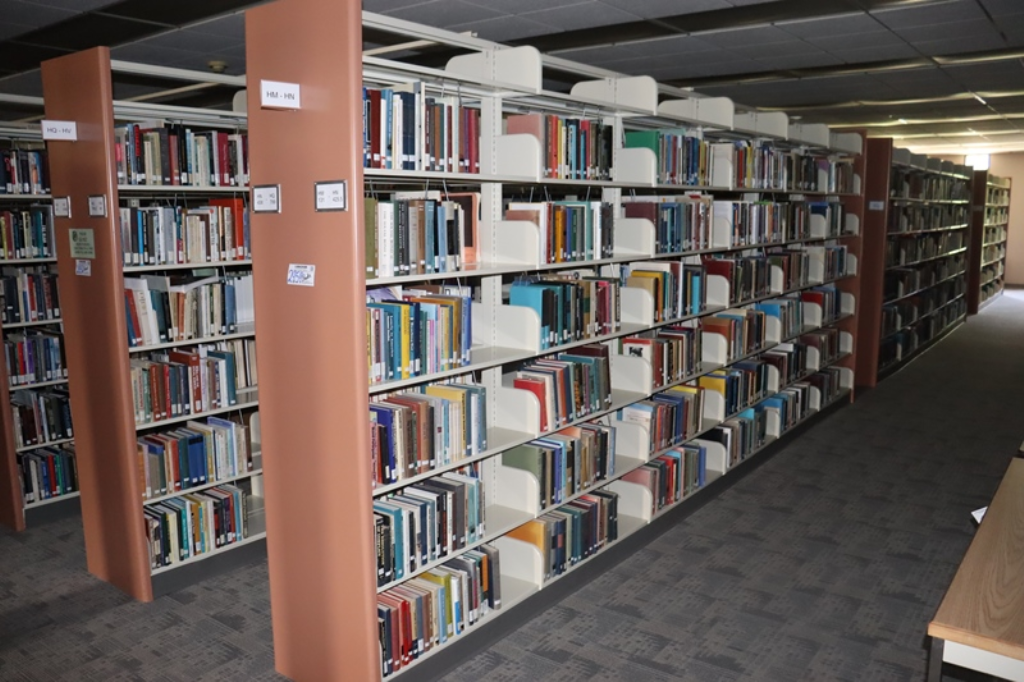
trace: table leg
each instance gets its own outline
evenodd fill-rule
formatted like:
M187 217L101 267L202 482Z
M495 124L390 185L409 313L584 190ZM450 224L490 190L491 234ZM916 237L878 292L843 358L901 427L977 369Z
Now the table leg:
M944 640L933 636L930 641L927 676L927 682L941 682L942 678L942 669Z

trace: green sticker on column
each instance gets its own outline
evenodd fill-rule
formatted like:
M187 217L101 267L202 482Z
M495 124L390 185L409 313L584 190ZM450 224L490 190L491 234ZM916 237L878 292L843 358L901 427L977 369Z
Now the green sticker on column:
M71 257L75 259L95 259L94 229L71 229L70 232Z

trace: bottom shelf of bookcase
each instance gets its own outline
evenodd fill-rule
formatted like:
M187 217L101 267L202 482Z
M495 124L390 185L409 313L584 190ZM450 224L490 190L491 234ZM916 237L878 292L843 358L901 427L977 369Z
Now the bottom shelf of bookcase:
M80 501L80 493L76 491L67 494L32 503L26 504L24 508L25 522L28 527L65 518L79 514L81 510Z
M222 573L266 558L266 518L263 498L250 496L247 501L249 507L247 520L249 535L244 539L192 557L184 561L152 570L152 585L154 598L189 586L197 582Z
M981 302L978 308L979 312L989 305L995 301L1002 295L1004 291L1003 289L999 289L999 290L992 294L988 298Z
M966 315L963 315L949 325L944 330L940 332L933 338L925 342L905 357L879 368L877 377L879 382L880 381L890 376L904 367L909 363L931 348L962 325L966 319Z
M649 521L620 513L618 520L618 539L608 544L598 552L542 584L505 575L501 579L502 606L458 636L424 654L410 665L385 678L389 680L400 679L404 682L425 682L435 680L490 644L502 638L644 547L649 542L683 520L766 461L791 438L797 436L816 419L830 414L850 401L851 389L843 388L832 400L813 410L778 437L769 437L766 442L724 473L709 472L704 486L677 502L658 511ZM569 575L574 577L570 580L561 579Z

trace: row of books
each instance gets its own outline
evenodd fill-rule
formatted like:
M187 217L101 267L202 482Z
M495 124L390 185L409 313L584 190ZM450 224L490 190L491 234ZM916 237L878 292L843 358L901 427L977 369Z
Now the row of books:
M495 547L485 544L415 578L377 595L377 608L382 676L386 678L400 671L435 648L464 633L467 629L501 607L501 578L499 554Z
M799 340L802 344L818 349L821 364L827 364L837 360L841 352L841 336L839 330L834 328L824 328L802 335Z
M784 291L808 285L810 281L811 252L806 249L796 248L771 247L766 253L770 265L781 272L781 286Z
M123 207L119 209L119 229L124 266L195 264L199 266L210 263L251 259L251 240L248 211L242 198L209 199L208 205L193 207L171 206Z
M648 220L655 226L655 254L675 254L712 248L714 243L713 234L713 201L709 195L675 196L662 196L636 195L622 198L623 217Z
M445 194L430 191L413 193L395 193L389 201L371 197L364 198L365 251L367 279L444 272L456 272L476 263L478 258L480 211L480 193L474 192Z
M883 371L907 359L922 346L940 335L962 320L967 311L966 299L962 297L940 309L937 314L925 317L909 328L882 339L879 352L879 371Z
M510 135L523 134L534 136L540 143L541 157L541 177L548 179L594 180L612 180L611 172L613 157L613 125L594 120L562 117L552 114L530 113L507 116L505 120L505 132Z
M884 277L884 301L895 299L932 286L939 282L966 272L966 257L962 253L933 261L914 267L898 267L886 270Z
M17 149L0 149L0 194L49 194L50 188L48 158L45 150Z
M573 272L538 276L520 276L510 287L509 300L510 305L529 307L537 312L541 325L539 342L542 350L555 347L562 344L613 333L620 328L620 300L619 283L616 279L590 276L577 277Z
M883 338L896 333L905 327L914 323L950 302L966 293L967 284L963 276L942 283L917 295L883 305L881 332Z
M928 230L966 225L969 219L969 208L965 205L937 204L896 204L889 208L887 232L891 234L897 233Z
M790 294L781 297L760 302L754 305L754 309L762 312L769 317L775 317L778 321L780 338L789 338L799 333L803 329L804 309L804 302L820 304L821 299L813 290Z
M550 435L515 447L502 453L501 461L503 466L529 472L537 479L539 486L539 508L544 509L567 502L573 496L615 475L615 427L596 422L590 422L574 427L568 427Z
M619 410L616 416L622 422L639 424L645 428L649 436L649 448L651 453L676 445L693 437L702 429L703 417L704 392L707 388L702 384L688 384L673 387L655 394L648 399L636 402Z
M130 359L130 370L135 410L135 423L141 425L246 403L255 399L255 345L255 339L236 339L217 344L201 345L189 350L171 349L164 353L152 353L147 357L138 357Z
M706 447L696 442L671 449L640 467L624 475L621 480L626 483L640 486L650 491L652 502L650 510L652 515L684 499L704 486L706 481Z
M243 187L248 185L249 172L248 157L248 139L246 133L230 133L216 130L196 131L181 125L172 125L146 127L140 124L128 123L114 126L116 171L119 184L206 187Z
M897 198L939 201L944 200L961 200L965 201L970 199L970 189L968 180L897 166L893 166L891 171L890 186L890 197Z
M623 265L620 271L621 280L625 286L647 290L651 295L654 305L654 322L664 322L702 313L706 309L707 289L706 269L698 263L687 263L680 261L648 261L641 263Z
M370 405L371 458L374 485L391 484L482 453L488 449L487 391L485 387L470 383L454 382L421 386L408 392L381 397Z
M701 319L701 325L704 332L720 334L725 340L727 356L730 360L754 353L765 346L767 339L766 311L762 309L732 308Z
M697 384L706 390L710 390L720 393L724 399L726 415L734 414L759 401L768 394L769 363L760 359L752 359L736 363L700 377Z
M789 189L795 191L823 192L833 194L850 194L855 192L855 175L852 161L790 151L787 155L787 180Z
M483 484L475 467L471 465L459 471L450 472L404 488L398 493L374 500L373 506L377 561L377 580L379 586L406 579L428 564L453 555L482 539L486 532L486 498Z
M366 318L368 342L368 366L370 384L377 384L450 370L469 364L472 341L472 307L471 288L458 285L435 285L423 284L414 289L404 290L400 287L368 290Z
M33 206L19 210L0 210L0 259L5 260L43 258L56 258L56 246L52 208L48 206Z
M928 234L886 241L886 267L894 267L906 264L912 264L922 260L939 256L945 253L963 248L965 244L964 232L959 230L934 234Z
M4 351L9 384L13 387L58 380L67 378L67 369L61 334L34 331L23 334L9 334L4 339Z
M1007 223L1009 219L1009 206L987 206L985 209L985 224L988 225L994 224L998 225Z
M681 380L697 371L702 360L702 333L699 327L684 325L671 325L620 339L618 350L621 355L644 358L652 366L652 374L655 387L661 387Z
M799 380L807 372L808 354L809 345L798 340L777 345L759 356L759 359L774 367L778 371L780 385L788 385Z
M0 270L0 294L2 294L2 307L0 313L2 324L13 324L37 321L61 319L57 273L49 271L45 266L21 268L5 267Z
M148 434L137 439L137 450L142 481L143 498L147 500L238 477L261 468L261 453L253 451L248 427L234 420L208 417L205 423L190 421L184 427L165 432Z
M23 498L26 505L35 503L76 492L79 488L77 466L73 444L60 447L45 447L17 455L17 462Z
M536 546L542 558L545 581L561 575L574 566L597 553L618 539L618 494L610 490L602 489L576 499L567 504L558 507L510 531L506 537Z
M657 184L673 184L689 186L708 186L713 184L715 155L713 149L729 148L724 145L710 145L699 130L683 129L674 130L657 130L629 131L625 133L624 144L625 148L648 148L654 152L657 165Z
M44 445L55 441L73 438L73 433L69 394L65 388L54 388L45 390L19 390L11 393L16 448L20 448Z
M249 536L249 491L241 485L224 484L198 492L171 498L142 507L152 569L170 566L232 544L240 542Z
M998 226L990 227L986 226L984 232L983 245L987 245L1006 241L1007 237L1007 230L1006 226Z
M133 347L180 341L208 339L229 334L251 332L254 324L254 296L252 271L244 271L222 275L150 275L124 278L128 346Z
M505 220L532 222L538 226L540 247L538 255L540 263L556 263L586 261L612 257L614 253L614 214L612 204L598 201L573 201L565 200L541 202L508 202L504 214Z
M702 264L707 275L723 277L729 286L729 304L737 305L743 302L766 296L771 293L771 265L766 256L737 256L730 257L703 257Z
M605 409L611 404L610 348L602 344L589 344L572 349L572 353L562 353L525 362L503 380L515 388L529 391L537 397L540 410L540 431L545 432L561 427Z
M362 92L363 114L363 164L365 168L460 173L480 173L480 110L463 105L460 97L434 94L428 91L429 86L421 82L393 88L377 89L364 87Z

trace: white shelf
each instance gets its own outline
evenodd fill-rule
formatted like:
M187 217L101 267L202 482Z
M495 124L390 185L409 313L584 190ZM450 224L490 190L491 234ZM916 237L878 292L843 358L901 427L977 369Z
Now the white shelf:
M0 193L0 204L9 201L24 201L28 202L35 201L47 201L52 199L52 194L34 194L28 193L24 194L20 193Z
M255 336L255 331L246 331L214 336L205 337L155 344L132 346L129 347L129 353L141 353L178 347L205 344L209 344L236 339L251 338Z
M187 270L231 267L248 266L252 266L252 259L246 259L242 260L213 261L197 263L164 264L123 266L123 272L128 273L153 272L168 270Z
M146 185L118 184L118 193L166 195L183 194L240 194L249 192L249 186L201 186L179 185Z
M136 430L139 431L157 428L168 425L201 419L206 417L211 416L254 408L258 406L258 399L245 402L241 402L237 404L216 409L149 422L143 423L136 423Z
M16 450L17 453L22 453L48 447L57 446L70 443L74 441L74 437L70 438L61 439L40 443L33 445L18 447Z
M52 264L57 262L56 257L41 257L39 258L2 259L0 259L0 266L26 266L46 264Z
M67 500L80 497L80 491L75 491L62 494L37 501L24 503L23 508L26 511L66 501Z
M180 490L170 493L149 498L143 497L143 505L148 506L170 499L202 491L211 488L258 476L263 474L262 468L258 468L251 471L214 481ZM254 459L262 454L255 451L252 455Z
M151 569L151 575L153 576L204 560L249 544L265 539L266 531L265 502L263 498L251 495L246 498L245 503L247 507L247 526L249 530L249 535L243 539L188 558L184 560L175 562L169 565Z
M54 380L33 383L13 385L9 385L9 390L12 392L16 391L37 389L52 386L62 385L68 383L67 379L62 378Z
M2 325L4 330L40 326L45 326L59 324L63 322L62 318L54 318L56 319L39 320L15 323L6 323Z

